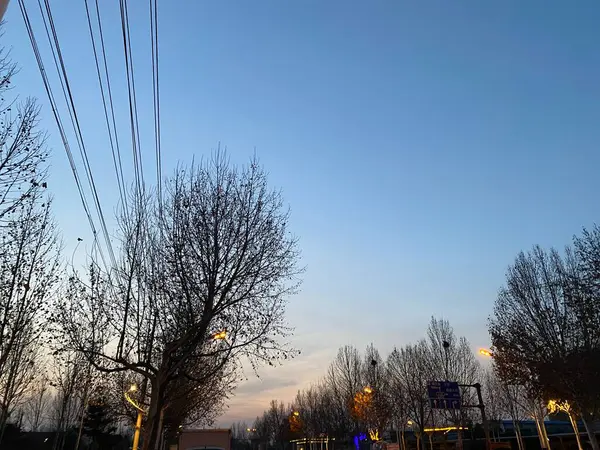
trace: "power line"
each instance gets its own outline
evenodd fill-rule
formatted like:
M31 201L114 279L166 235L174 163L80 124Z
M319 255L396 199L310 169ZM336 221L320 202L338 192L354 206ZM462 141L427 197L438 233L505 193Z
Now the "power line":
M77 189L86 215L95 240L97 236L97 232L82 185L75 162L56 103L47 75L31 23L28 13L23 0L18 0L22 15L34 54L44 85L59 132L62 140L76 184ZM107 266L106 260L100 248L100 256L105 266Z
M127 0L120 0L121 25L122 29L123 45L127 75L127 79L131 132L133 157L135 178L135 184L139 202L142 202L142 192L144 188L144 183L143 168L141 154L138 121L134 71L131 49Z
M160 102L159 79L159 58L158 35L158 23L157 0L149 0L150 10L150 24L152 55L153 85L154 115L155 137L155 143L157 187L159 214L162 214L162 178L161 143L160 116Z
M107 105L107 101L102 78L92 23L88 4L88 0L85 0L85 6L89 32L93 50L97 75L101 93L104 112L114 166L122 204L126 205L125 189L123 177L122 166L117 130L114 121L114 110L112 102L112 95L110 87L110 80L106 62L106 57L101 26L100 27L101 50L103 55L105 74L107 81L107 89L110 102L111 115L113 119L113 130L111 127ZM100 19L98 5L98 1L96 0L96 4L98 17L98 23L101 24ZM115 137L113 138L113 132Z
M37 0L39 5L47 36L49 40L62 88L76 136L81 155L84 162L84 167L88 180L106 243L111 262L116 268L116 260L98 194L82 133L65 65L49 2L49 0L44 0L45 7L47 18L47 23L41 4L41 0ZM48 28L48 23L50 26L50 31Z

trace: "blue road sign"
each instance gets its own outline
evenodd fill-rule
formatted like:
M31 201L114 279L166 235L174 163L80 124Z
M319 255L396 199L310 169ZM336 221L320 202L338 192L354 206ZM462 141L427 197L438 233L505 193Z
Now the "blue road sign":
M427 389L431 407L435 409L460 409L461 405L461 398L459 385L455 382L443 381L433 381L428 382Z

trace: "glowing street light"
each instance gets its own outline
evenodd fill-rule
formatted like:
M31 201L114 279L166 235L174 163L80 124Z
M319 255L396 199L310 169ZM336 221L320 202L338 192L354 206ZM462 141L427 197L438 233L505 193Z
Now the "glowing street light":
M369 386L365 386L367 387L364 387L363 391L367 394L371 394L373 391L371 387Z
M480 348L482 349L479 349L479 353L484 356L492 358L494 357L494 354L489 350L484 348Z
M298 411L294 411L293 414L295 417L299 417L300 413Z
M212 335L213 340L217 341L226 339L227 335L227 331L225 330L221 330L223 331L216 332L216 333Z

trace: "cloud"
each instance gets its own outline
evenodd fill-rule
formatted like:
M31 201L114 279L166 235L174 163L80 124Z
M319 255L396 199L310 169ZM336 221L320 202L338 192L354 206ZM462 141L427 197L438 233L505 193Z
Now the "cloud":
M249 380L242 384L236 391L236 397L255 395L268 390L273 390L298 385L298 380L296 379L277 378L273 376L264 376L259 378Z

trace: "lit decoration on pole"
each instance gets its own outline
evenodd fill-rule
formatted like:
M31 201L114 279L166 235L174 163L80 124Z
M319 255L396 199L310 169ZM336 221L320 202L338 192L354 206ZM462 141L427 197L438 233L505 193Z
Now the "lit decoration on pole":
M555 413L559 411L565 412L568 416L575 434L576 439L579 450L583 450L582 446L578 427L575 415L570 404L566 401L550 400L548 403L548 409L550 413Z

